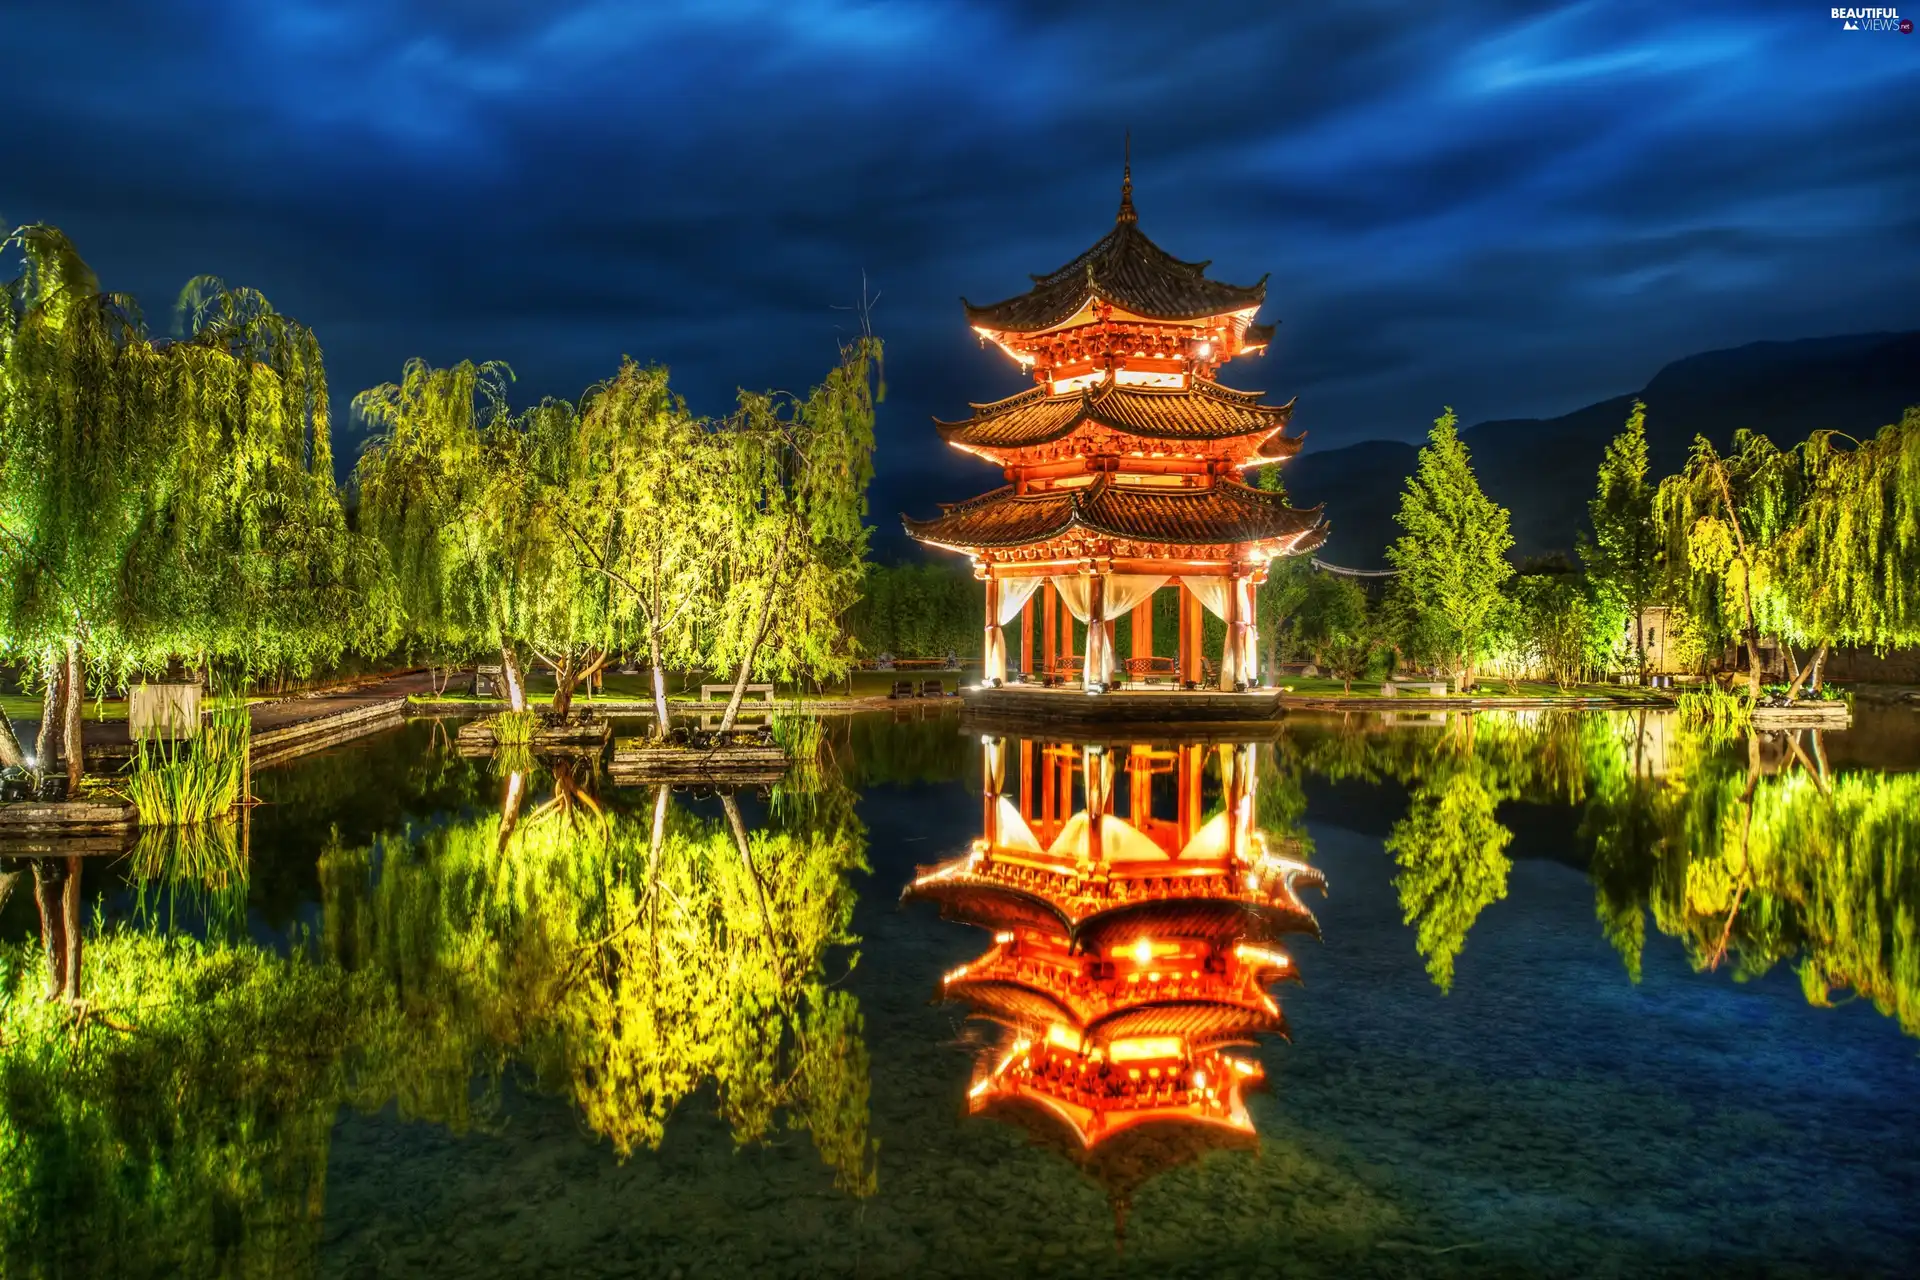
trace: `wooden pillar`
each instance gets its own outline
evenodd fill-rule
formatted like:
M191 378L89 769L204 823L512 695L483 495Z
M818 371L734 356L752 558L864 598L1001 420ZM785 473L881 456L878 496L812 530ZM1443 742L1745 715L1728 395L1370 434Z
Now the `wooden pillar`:
M1099 620L1103 618L1105 603L1105 574L1095 572L1090 576L1088 610L1089 618L1087 642L1084 646L1082 679L1085 684L1106 680L1107 670L1093 670L1097 655L1093 632L1093 627L1101 627L1103 639L1106 634L1106 624ZM1104 667L1107 663L1106 658L1100 657L1100 665Z
M1057 635L1059 609L1058 592L1050 580L1040 589L1043 596L1043 669L1051 674L1056 662L1056 656L1059 651Z
M1177 747L1176 781L1177 797L1177 845L1183 850L1199 827L1202 810L1202 789L1206 748L1196 744L1187 744Z
M1132 744L1129 756L1130 797L1128 818L1132 825L1146 834L1151 818L1152 748L1149 744Z
M1020 744L1020 812L1030 825L1035 815L1034 802L1034 742L1029 739L1021 739Z
M1181 684L1200 679L1200 637L1205 634L1201 627L1205 609L1183 580L1181 584L1181 666Z
M1031 676L1034 670L1033 643L1034 639L1033 598L1031 594L1022 606L1020 616L1021 654L1020 669L1023 674Z
M998 622L1000 583L989 568L984 582L985 620L982 674L981 679L984 684L993 678L996 652L1004 653L1004 635ZM999 665L1004 668L1004 657Z
M1048 834L1041 839L1043 845L1050 844L1053 834L1052 825L1057 807L1058 772L1053 761L1043 748L1040 763L1040 819Z
M1244 622L1241 616L1239 580L1237 576L1229 576L1226 597L1226 612L1222 652L1219 667L1219 688L1223 691L1233 691L1237 682L1246 678L1238 671L1237 648Z
M1153 599L1151 595L1135 607L1131 614L1131 635L1132 657L1137 658L1148 658L1154 656L1153 642Z

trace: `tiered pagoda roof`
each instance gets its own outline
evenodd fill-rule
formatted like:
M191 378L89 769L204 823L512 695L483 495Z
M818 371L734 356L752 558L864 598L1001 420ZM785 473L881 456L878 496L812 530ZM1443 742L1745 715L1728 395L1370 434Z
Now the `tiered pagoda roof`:
M1284 459L1297 453L1303 437L1285 435L1294 401L1276 406L1263 405L1261 393L1232 389L1203 378L1184 388L1132 387L1110 379L1075 393L1053 394L1041 386L996 402L971 405L973 416L958 422L935 421L936 429L949 444L1002 464L1026 458L1038 460L1070 454L1080 456L1134 452L1162 456L1222 457L1238 463ZM1043 451L1041 447L1065 443L1071 447Z
M1265 278L1247 286L1212 280L1205 262L1182 261L1161 249L1139 229L1128 172L1115 225L1086 251L1034 280L1027 292L982 307L963 301L970 324L1029 370L1039 386L992 403L973 404L969 418L935 425L948 444L1001 466L1012 487L957 506L930 520L903 519L907 533L923 542L993 560L1042 563L1114 557L1158 565L1125 572L1195 572L1224 561L1259 574L1268 558L1311 550L1322 538L1318 509L1303 512L1238 482L1241 470L1284 460L1299 452L1301 437L1287 434L1294 403L1267 405L1259 393L1221 386L1214 377L1221 364L1267 347L1273 328L1252 323L1267 293Z
M902 517L908 533L921 541L959 551L983 551L1043 544L1078 533L1119 542L1107 554L1128 555L1127 543L1208 546L1247 543L1269 544L1274 554L1300 554L1318 547L1325 537L1320 508L1291 508L1281 495L1222 478L1203 489L1120 483L1103 474L1084 486L1046 489L1020 494L1010 485L964 503L943 505L943 514L923 521Z
M1233 285L1206 278L1209 261L1185 262L1164 251L1140 230L1131 198L1130 171L1123 184L1122 203L1114 227L1086 250L1054 271L1032 276L1034 287L1019 295L980 307L961 299L971 325L998 333L1032 334L1055 328L1074 318L1092 303L1103 302L1140 318L1186 322L1245 311L1250 316L1264 302L1266 277L1250 285Z

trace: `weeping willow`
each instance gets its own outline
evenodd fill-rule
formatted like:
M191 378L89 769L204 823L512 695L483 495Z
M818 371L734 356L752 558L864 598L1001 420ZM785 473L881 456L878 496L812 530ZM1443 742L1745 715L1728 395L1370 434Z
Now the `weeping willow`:
M379 973L396 993L409 1029L405 1050L385 1074L403 1114L462 1128L489 1122L492 1085L514 1061L532 1070L542 1087L571 1098L586 1123L622 1156L659 1146L671 1118L692 1094L710 1085L738 1144L764 1143L783 1125L808 1132L839 1184L860 1195L874 1189L874 1146L868 1135L867 1057L857 1003L832 985L845 965L853 897L847 876L862 865L864 840L856 826L830 821L746 833L743 823L703 822L663 805L657 826L561 793L524 815L529 780L508 777L504 813L387 838L366 849L330 848L322 862L328 953L354 971ZM473 1077L488 1081L475 1111Z
M8 1276L165 1276L273 1277L317 1269L329 1142L339 1106L359 1102L365 1050L385 1043L397 1025L375 982L299 958L284 958L251 945L116 930L89 940L82 1003L44 1002L30 943L0 948L0 1199L0 1272Z
M1662 934L1681 940L1697 970L1728 967L1737 981L1756 978L1783 964L1793 967L1810 1002L1823 1007L1846 995L1866 999L1911 1035L1920 1036L1920 790L1920 776L1860 773L1823 779L1818 767L1762 776L1756 753L1742 767L1737 754L1723 751L1685 762L1684 785L1647 779L1603 794L1589 810L1582 829L1593 848L1597 911L1633 975L1638 976L1648 917Z

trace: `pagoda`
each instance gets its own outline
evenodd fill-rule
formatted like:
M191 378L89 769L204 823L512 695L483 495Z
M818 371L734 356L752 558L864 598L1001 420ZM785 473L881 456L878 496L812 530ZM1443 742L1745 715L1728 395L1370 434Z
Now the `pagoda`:
M1235 1048L1288 1030L1269 985L1296 977L1280 936L1319 930L1297 887L1325 884L1316 870L1275 847L1253 826L1255 745L1106 746L1008 741L983 738L984 832L965 855L923 870L903 893L907 901L935 901L945 915L990 929L994 940L986 954L943 975L940 994L1003 1029L991 1058L982 1061L968 1093L968 1112L1013 1121L1072 1160L1106 1189L1121 1224L1135 1187L1152 1175L1217 1148L1252 1148L1258 1140L1242 1094L1265 1080L1260 1062ZM1218 758L1220 810L1203 819L1207 762ZM1176 798L1172 813L1155 816L1155 782L1170 778ZM1009 764L1017 770L1017 784L1008 795Z
M1079 682L1091 692L1115 684L1114 624L1131 617L1133 658L1119 674L1137 683L1156 676L1187 688L1245 689L1258 684L1253 594L1273 557L1309 553L1325 539L1320 509L1293 509L1280 493L1246 483L1245 473L1294 456L1302 439L1286 431L1294 404L1268 405L1260 393L1230 389L1215 380L1219 367L1238 356L1262 354L1272 340L1272 326L1254 323L1265 298L1265 281L1239 286L1209 279L1206 262L1184 262L1164 252L1139 229L1127 165L1115 226L1093 246L1016 297L980 307L962 300L971 327L1031 373L1036 386L935 427L950 445L1001 467L1004 486L923 520L902 517L907 532L922 543L969 555L987 596L983 686L996 687L1009 677L1004 627L1019 617L1021 678ZM1154 658L1152 597L1167 585L1180 592L1178 643L1168 659ZM1201 652L1203 608L1224 620L1226 636L1217 666ZM1086 653L1074 657L1072 619L1087 624ZM1036 595L1043 621L1038 653L1033 630Z

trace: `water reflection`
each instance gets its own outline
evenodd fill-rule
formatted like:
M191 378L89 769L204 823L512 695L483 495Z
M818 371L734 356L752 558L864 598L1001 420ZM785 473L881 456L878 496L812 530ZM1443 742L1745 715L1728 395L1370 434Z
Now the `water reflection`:
M1120 1228L1135 1191L1146 1179L1216 1148L1251 1147L1256 1134L1242 1094L1265 1079L1257 1057L1231 1050L1286 1031L1286 1019L1267 987L1294 974L1290 957L1277 943L1288 934L1319 932L1297 888L1325 883L1289 840L1256 824L1260 747L1256 744L1073 744L988 736L981 740L982 834L962 856L921 871L905 890L907 900L937 903L943 915L993 932L993 944L981 957L944 975L941 993L1002 1030L968 1091L968 1110L1015 1122L1071 1159L1106 1190Z
M821 1275L881 1257L960 1274L1047 1264L1044 1247L1105 1263L1108 1226L1091 1181L1129 1230L1123 1267L1230 1274L1280 1244L1344 1274L1387 1261L1430 1273L1474 1257L1514 1272L1555 1253L1572 1202L1606 1201L1574 1243L1589 1259L1679 1260L1614 1229L1670 1240L1761 1239L1783 1257L1861 1260L1909 1242L1884 1192L1906 1176L1898 1143L1826 1107L1829 1087L1855 1090L1901 1123L1899 1038L1869 1016L1808 1015L1799 1004L1861 1003L1920 1035L1920 776L1869 767L1844 738L1706 735L1663 716L1534 713L1395 723L1363 716L1287 720L1267 743L1072 741L963 736L951 717L833 720L791 740L805 765L769 796L611 789L591 758L463 757L422 725L255 780L265 804L236 826L128 842L10 845L0 860L0 1275L282 1274L373 1267L430 1217L408 1256L420 1266L548 1225L495 1219L544 1159L545 1191L602 1217L692 1274L717 1236L781 1242L784 1272ZM922 999L932 985L988 1039L968 1079ZM1013 1197L1045 1202L1040 1227L977 1240L969 1226ZM1495 1260L1496 1215L1547 1203ZM962 842L960 857L910 873L919 839ZM890 910L899 886L971 929ZM1734 1002L1730 983L1771 973L1772 999ZM1328 920L1329 944L1298 953L1292 937L1319 931L1308 901ZM889 836L869 883L865 817ZM469 1190L420 1208L410 1189L446 1183ZM1315 864L1339 868L1340 895L1322 902ZM1298 960L1315 980L1280 1003ZM1280 1054L1291 1011L1302 1043ZM1619 998L1646 971L1646 999Z
M1413 730L1359 717L1291 725L1279 748L1303 776L1324 780L1398 783L1406 792L1405 810L1386 837L1405 919L1436 986L1451 988L1457 960L1483 910L1506 895L1516 806L1549 806L1576 819L1576 848L1594 885L1598 923L1635 983L1641 975L1649 918L1660 934L1679 940L1696 970L1728 969L1741 981L1790 965L1812 1004L1826 1005L1845 995L1866 998L1913 1036L1920 1031L1920 774L1829 768L1827 744L1818 730L1716 734L1659 713L1604 715L1557 712L1451 715L1444 724Z
M596 792L593 761L473 763L466 807L431 811L360 841L335 832L320 855L317 928L254 941L245 910L251 869L243 833L227 827L144 836L124 860L90 859L117 918L86 918L81 856L0 860L0 909L16 888L32 890L41 936L0 949L0 1244L0 1274L300 1274L316 1266L331 1134L341 1112L385 1110L458 1133L498 1127L509 1091L561 1097L620 1158L659 1146L675 1114L703 1095L742 1147L804 1133L839 1189L863 1197L877 1188L876 1145L869 1134L869 1061L859 1003L839 987L851 962L852 873L864 867L866 837L843 783L829 771L803 771L773 798Z

